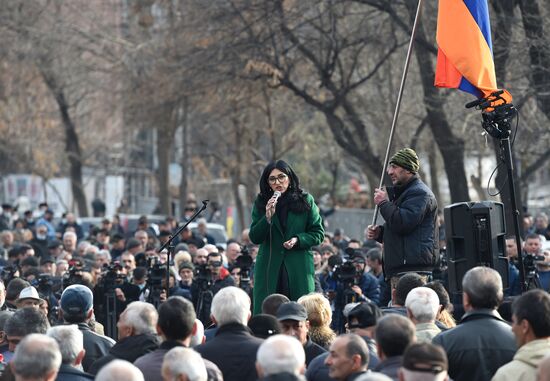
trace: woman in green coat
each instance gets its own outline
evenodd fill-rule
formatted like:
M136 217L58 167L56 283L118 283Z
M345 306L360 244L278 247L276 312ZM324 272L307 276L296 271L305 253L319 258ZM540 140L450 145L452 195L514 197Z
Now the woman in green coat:
M253 304L254 314L260 313L263 300L269 295L275 293L284 294L292 300L296 300L301 296L314 291L314 279L315 273L311 248L321 243L324 237L324 231L319 211L312 196L305 192L300 187L299 180L292 168L284 161L281 160L267 164L260 179L260 191L253 205L252 220L249 236L251 241L260 245L254 270Z

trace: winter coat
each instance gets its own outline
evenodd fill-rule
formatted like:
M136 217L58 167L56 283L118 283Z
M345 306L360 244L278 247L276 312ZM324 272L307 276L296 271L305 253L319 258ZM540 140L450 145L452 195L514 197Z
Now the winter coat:
M229 323L219 327L214 338L209 341L194 348L203 358L209 360L218 366L222 373L224 381L257 381L257 376L255 364L257 351L263 340L252 336L251 332L248 327L237 323Z
M437 202L433 193L418 177L414 176L408 183L401 187L388 187L389 201L382 202L379 206L381 214L385 220L379 240L384 243L384 270L386 279L406 271L432 271L435 264L438 246L437 221Z
M297 375L290 373L286 372L282 372L280 373L272 374L258 379L258 381L306 381L305 377L301 375Z
M158 348L160 341L159 337L157 335L147 334L140 334L142 335L129 336L120 340L110 349L108 354L96 360L89 369L88 372L95 375L100 369L114 359L120 359L128 361L132 363L138 358Z
M378 372L383 374L395 381L399 380L398 375L398 371L402 364L403 360L403 356L393 356L385 359L380 362L374 369L375 372Z
M134 363L134 364L143 374L145 381L157 381L162 379L161 371L162 367L163 359L166 353L173 348L178 347L184 347L182 343L177 341L168 340L161 343L159 348L138 358ZM203 357L203 361L207 372L207 381L223 381L223 377L219 368L213 363Z
M105 356L114 345L115 341L109 337L98 334L90 329L90 327L85 323L78 323L78 329L82 332L85 352L84 358L82 362L83 369L87 372L93 363L95 361L99 358Z
M90 374L84 372L67 364L61 364L55 381L84 381L93 380L94 376Z
M254 243L260 245L254 270L254 282L253 299L254 314L260 313L263 300L269 295L276 292L278 276L282 264L287 269L290 294L290 299L295 301L300 297L315 290L314 280L315 274L311 247L320 244L324 238L324 230L318 208L312 196L307 193L306 200L311 209L300 214L289 210L284 232L277 215L272 216L272 225L267 222L265 211L257 209L258 199L254 204L252 215L252 222L249 234L250 240ZM283 243L294 237L298 237L298 242L293 249L288 250L283 247Z
M516 351L516 342L510 326L504 321L496 311L487 309L476 309L465 314L457 326L436 336L431 342L443 347L448 355L449 367L449 376L455 381L480 381L489 380L499 368L512 360Z
M498 369L491 381L514 381L518 380L527 381L535 381L537 378L537 367L544 356L550 353L550 338L545 338L532 341L519 348L511 362Z

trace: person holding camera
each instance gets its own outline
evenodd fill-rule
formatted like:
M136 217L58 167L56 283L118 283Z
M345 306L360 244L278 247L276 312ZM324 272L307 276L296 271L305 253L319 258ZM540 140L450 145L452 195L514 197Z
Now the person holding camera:
M264 168L259 184L260 191L253 205L252 220L249 235L251 242L260 245L254 268L253 310L255 315L260 313L263 300L269 295L275 293L286 295L289 299L294 300L315 290L315 273L311 248L321 243L324 238L324 230L319 210L312 196L301 189L298 177L290 166L282 160L271 162Z
M542 239L540 235L533 233L526 235L523 250L524 259L523 260L529 289L534 288L540 288L546 291L550 291L550 251L542 251Z
M214 296L223 288L230 286L235 286L235 280L230 274L228 270L224 268L221 254L217 252L212 252L208 254L206 266L199 269L196 279L191 285L191 292L193 303L196 309L197 317L207 326L211 323L210 316L210 307Z
M380 294L380 288L377 279L371 274L365 271L367 259L366 255L360 250L354 250L354 252L350 259L355 268L356 274L355 283L351 288L357 296L359 301L370 301L376 304L379 304Z
M323 289L327 294L334 308L332 327L337 332L345 332L345 320L343 314L344 307L349 303L364 302L370 302L378 304L380 297L380 288L377 279L371 274L365 272L366 262L366 255L359 249L346 249L349 256L349 260L345 262L338 256L334 256L329 259L328 265L331 270L327 276L321 282Z

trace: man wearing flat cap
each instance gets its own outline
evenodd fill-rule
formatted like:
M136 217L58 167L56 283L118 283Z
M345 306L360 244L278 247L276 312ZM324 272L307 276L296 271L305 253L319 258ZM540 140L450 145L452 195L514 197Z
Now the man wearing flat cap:
M374 239L384 243L384 271L386 279L391 279L392 289L396 285L399 275L411 271L432 271L436 261L436 255L438 247L437 232L437 202L433 193L420 179L418 175L420 164L416 152L410 148L403 148L393 155L389 162L387 173L391 180L393 186L375 190L374 201L385 221L383 226L376 225L368 227L367 238Z
M447 356L442 347L429 343L412 343L404 352L402 365L398 371L399 380L407 381L411 380L418 381L445 381L449 380L448 372L448 361Z
M276 313L276 317L280 324L281 328L281 333L286 335L295 337L301 343L304 348L306 359L306 365L308 365L315 357L327 351L324 348L313 342L311 340L308 335L309 329L309 324L307 312L304 306L296 302L291 301L286 303L281 304Z

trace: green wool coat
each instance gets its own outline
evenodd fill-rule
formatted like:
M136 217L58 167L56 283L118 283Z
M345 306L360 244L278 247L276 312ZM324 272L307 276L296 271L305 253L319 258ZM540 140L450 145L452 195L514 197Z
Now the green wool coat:
M250 240L254 243L260 245L254 269L253 308L254 314L261 313L261 306L264 299L276 291L278 275L280 267L284 263L288 273L290 293L290 300L296 300L303 295L314 291L314 272L313 255L310 250L312 246L318 245L324 240L324 230L319 210L312 196L307 193L306 198L311 210L301 213L288 212L286 230L283 234L281 225L276 214L272 218L272 224L268 223L265 214L265 210L257 210L255 201L252 213L252 222L249 234ZM297 237L299 242L292 250L288 250L283 247L283 243L293 237Z

